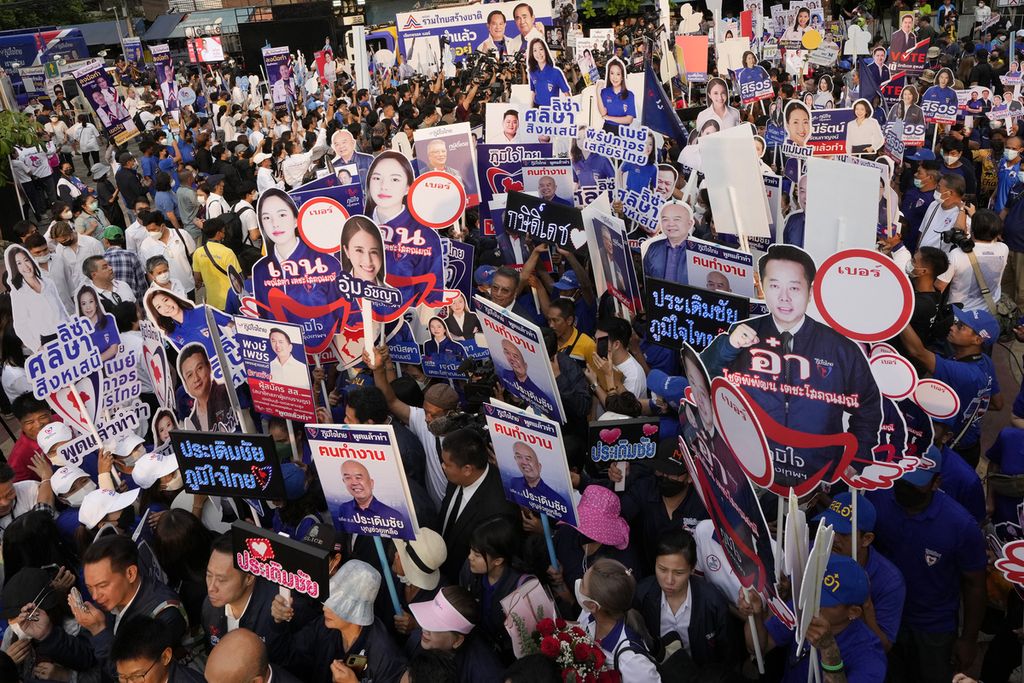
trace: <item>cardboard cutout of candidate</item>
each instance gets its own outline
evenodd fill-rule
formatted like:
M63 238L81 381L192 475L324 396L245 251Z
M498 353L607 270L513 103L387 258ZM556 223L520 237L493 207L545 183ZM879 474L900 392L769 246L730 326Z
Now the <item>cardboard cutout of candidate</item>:
M288 386L309 388L310 382L308 366L294 357L293 352L294 344L290 336L285 330L275 327L270 330L268 336L270 347L275 357L270 363L270 379L272 383L282 384Z
M628 88L626 82L626 67L619 58L612 58L607 62L605 80L599 86L596 102L600 114L604 121L604 130L611 133L617 133L620 127L632 125L636 119L637 113L635 95Z
M544 38L544 24L536 20L534 9L528 2L521 2L514 7L512 16L517 34L506 39L509 53L524 53L528 49L532 49L532 40Z
M890 51L896 53L903 53L908 52L914 48L918 41L917 35L914 29L915 16L915 12L902 12L900 18L900 28L891 35L890 42Z
M729 90L727 82L722 78L711 78L706 87L706 93L709 106L698 114L694 127L700 130L706 121L713 120L717 121L721 131L739 125L741 121L739 111L729 105Z
M214 381L210 360L204 347L197 343L190 343L181 350L178 360L178 372L186 392L194 401L186 422L191 430L207 432L238 432L240 426L238 418L231 405L226 386L221 382Z
M858 99L853 103L852 108L855 118L847 124L846 135L847 155L873 154L880 152L884 144L884 135L878 122L873 115L874 110L866 99Z
M102 300L95 288L91 285L86 284L79 287L75 294L75 303L78 315L89 320L93 326L92 339L104 362L111 359L119 352L120 338L114 316L105 312L102 304Z
M658 220L660 236L645 243L642 261L644 276L682 284L688 284L686 265L686 241L692 232L694 225L693 213L689 205L676 201L669 201L662 206Z
M757 264L768 313L737 324L728 332L718 336L700 355L711 376L721 376L743 390L755 405L773 454L774 478L770 489L782 495L793 489L798 496L813 490L820 481L836 481L850 465L859 472L872 462L882 418L881 397L863 351L856 343L807 315L817 268L809 254L791 245L773 245Z
M807 105L794 99L787 104L785 111L784 124L786 132L786 141L801 147L807 146L812 132L811 119L811 112Z
M408 526L408 518L396 509L382 502L374 496L374 490L375 482L371 477L368 469L362 463L350 460L341 464L341 476L347 492L353 498L339 506L338 518L344 528L349 520L353 519L359 514L370 516L375 515L387 520L401 521Z
M10 293L14 330L21 341L30 351L35 352L47 342L57 338L57 327L60 323L68 321L69 317L56 286L27 250L20 245L11 245L5 252L6 271L5 282Z
M556 66L545 41L541 38L534 38L529 43L529 52L527 58L527 79L532 95L531 106L536 107L548 106L555 97L572 95L563 72Z

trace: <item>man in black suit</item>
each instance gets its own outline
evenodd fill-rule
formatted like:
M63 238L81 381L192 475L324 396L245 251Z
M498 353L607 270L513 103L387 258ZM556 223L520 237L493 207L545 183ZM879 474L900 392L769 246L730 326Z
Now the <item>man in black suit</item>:
M202 674L175 661L170 632L164 623L155 618L142 614L137 614L125 621L124 627L118 631L113 640L110 652L110 659L115 664L117 675L115 681L162 681L168 683L202 683L204 679Z
M470 428L457 429L445 437L442 448L442 469L449 482L441 507L441 532L448 549L447 559L441 567L442 574L451 580L457 580L460 568L467 559L472 532L483 520L498 515L508 515L513 518L517 518L517 508L505 498L498 468L489 466L485 441L478 432Z
M266 648L263 642L254 632L244 628L239 628L225 635L211 651L205 669L206 680L212 683L266 683L272 679L273 683L298 683L298 679L280 665L270 665Z

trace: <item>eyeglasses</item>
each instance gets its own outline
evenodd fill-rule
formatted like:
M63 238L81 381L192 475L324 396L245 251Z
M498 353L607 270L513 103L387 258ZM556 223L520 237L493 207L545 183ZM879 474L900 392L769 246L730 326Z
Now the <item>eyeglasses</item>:
M140 673L138 672L126 675L122 674L118 674L117 679L119 683L140 683L144 681L149 672L155 667L158 662L154 661L146 671Z

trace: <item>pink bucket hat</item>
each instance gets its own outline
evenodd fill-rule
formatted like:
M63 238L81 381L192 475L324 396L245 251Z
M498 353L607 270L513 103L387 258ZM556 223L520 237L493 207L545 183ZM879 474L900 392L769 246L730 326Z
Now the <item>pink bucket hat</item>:
M585 489L577 506L579 524L575 527L581 534L594 541L623 550L629 545L629 527L625 520L620 516L621 508L619 499L615 493L604 487L597 485L590 485Z

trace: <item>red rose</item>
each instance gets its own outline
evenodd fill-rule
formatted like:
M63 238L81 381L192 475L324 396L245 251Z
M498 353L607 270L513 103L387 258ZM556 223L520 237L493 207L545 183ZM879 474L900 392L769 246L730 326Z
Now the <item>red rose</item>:
M610 670L608 671L602 671L598 673L597 683L621 683L621 676L618 671Z
M557 634L557 637L561 642L570 643L572 642L572 638L570 634L566 632L561 632Z
M572 634L578 637L586 637L586 633L583 629L578 626L574 626L571 631Z
M555 621L555 626L559 629L564 629L568 625L565 619L559 617Z
M541 640L540 647L541 653L550 658L554 659L560 654L561 649L559 640L550 636L546 636Z
M606 660L606 657L603 651L598 647L593 648L593 653L595 665L595 668L600 669L604 664Z
M588 672L585 676L584 678L584 682L587 683L596 683L596 679L593 673Z
M589 660L592 655L590 646L585 643L577 643L573 650L573 655L576 662L583 663Z
M555 624L551 618L546 618L539 621L536 628L540 632L542 636L550 636L554 632Z

